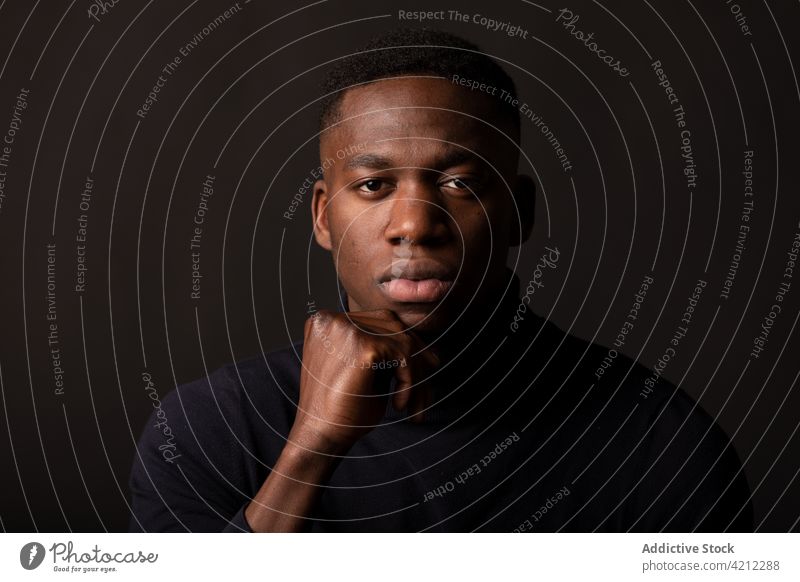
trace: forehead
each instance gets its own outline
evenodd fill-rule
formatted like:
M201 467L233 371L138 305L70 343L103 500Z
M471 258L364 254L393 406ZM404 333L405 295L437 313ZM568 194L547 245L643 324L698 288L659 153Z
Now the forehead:
M339 123L326 130L321 137L321 149L342 148L348 144L370 144L371 148L400 151L406 156L420 150L444 150L453 148L453 144L478 152L489 152L510 145L509 139L503 136L503 132L511 136L512 127L498 111L499 104L490 96L470 91L442 78L403 77L398 79L379 80L364 86L346 91L339 104Z

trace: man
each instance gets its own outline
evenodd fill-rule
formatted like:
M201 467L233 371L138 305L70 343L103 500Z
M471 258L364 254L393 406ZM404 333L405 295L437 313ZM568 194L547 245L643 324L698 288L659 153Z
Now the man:
M168 462L159 451L160 435L148 426L141 439L131 478L134 530L157 531L730 531L752 529L749 491L736 455L722 430L686 394L663 382L644 398L641 394L647 370L620 355L599 382L592 374L608 351L571 336L531 312L519 297L521 283L505 266L509 248L526 242L533 225L534 187L530 178L517 174L520 132L519 113L502 95L516 96L515 84L499 66L468 42L440 31L404 30L377 39L329 74L321 119L320 159L335 159L314 187L312 210L315 240L330 252L345 293L341 312L317 311L306 322L303 343L221 369L208 378L183 385L164 399L162 407L176 444ZM558 249L546 250L551 265L558 261Z

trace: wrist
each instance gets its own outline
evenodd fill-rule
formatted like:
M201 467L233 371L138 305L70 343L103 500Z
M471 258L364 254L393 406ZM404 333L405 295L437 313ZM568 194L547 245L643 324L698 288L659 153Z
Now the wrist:
M290 456L303 458L316 457L335 460L347 453L354 443L337 435L330 434L309 422L295 422L289 434L285 448Z

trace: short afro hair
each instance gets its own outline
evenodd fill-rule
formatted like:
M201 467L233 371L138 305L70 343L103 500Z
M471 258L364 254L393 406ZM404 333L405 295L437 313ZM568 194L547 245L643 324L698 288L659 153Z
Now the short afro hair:
M482 52L478 46L460 37L440 30L427 28L400 28L373 38L355 54L342 59L329 71L322 84L323 96L319 121L321 132L340 120L339 105L347 89L372 82L383 78L414 75L433 75L451 79L454 75L503 90L515 100L517 95L515 83L499 64ZM502 112L512 121L516 134L515 139L519 140L520 120L518 109L505 99L497 98L498 112Z

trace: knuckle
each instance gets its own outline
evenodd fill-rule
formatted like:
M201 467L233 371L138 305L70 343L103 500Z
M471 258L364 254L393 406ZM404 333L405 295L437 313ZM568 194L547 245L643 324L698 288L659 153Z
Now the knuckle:
M307 318L304 323L304 330L307 336L308 333L311 329L314 324L316 318L316 314L314 314Z
M401 348L406 352L410 352L414 345L414 341L412 337L407 334L402 333L397 336L397 340L399 343Z
M309 317L306 321L306 325L309 327L316 328L318 329L326 326L330 324L331 319L331 315L329 311L321 309Z
M399 321L396 315L392 310L386 309L379 309L372 312L375 316L388 322L399 322Z
M362 337L359 343L359 352L364 361L369 362L374 362L380 359L382 350L378 344L374 339L366 337Z
M395 319L396 320L389 320L386 324L390 331L394 332L399 334L405 330L404 324L400 321Z
M332 315L333 315L331 311L326 309L320 309L315 313L316 319L326 321L331 319Z

